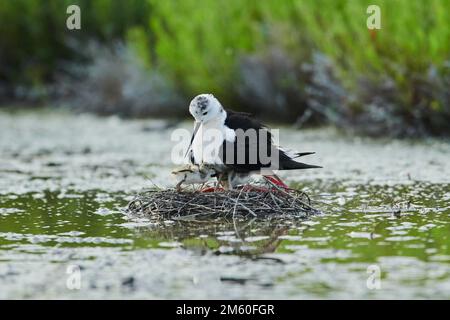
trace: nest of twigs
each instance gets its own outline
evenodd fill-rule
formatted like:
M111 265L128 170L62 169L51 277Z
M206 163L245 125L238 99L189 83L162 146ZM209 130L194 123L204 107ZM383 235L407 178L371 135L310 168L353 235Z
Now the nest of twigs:
M127 205L127 212L132 214L150 216L154 218L169 219L209 218L226 217L245 217L252 218L280 217L303 218L320 213L318 209L312 208L310 199L304 192L293 189L286 189L273 186L262 188L253 188L249 186L234 190L208 192L194 191L185 191L179 192L173 189L163 190L149 190L138 195Z

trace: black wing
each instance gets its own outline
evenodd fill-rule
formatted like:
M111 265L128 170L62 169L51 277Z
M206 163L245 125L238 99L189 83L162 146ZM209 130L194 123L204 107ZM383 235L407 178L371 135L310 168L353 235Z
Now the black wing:
M265 168L274 167L281 170L319 168L318 166L313 166L298 162L292 159L310 154L312 152L298 153L292 158L283 151L274 146L271 131L262 123L254 118L252 114L227 110L227 117L224 124L231 129L235 130L237 135L242 134L241 139L237 139L233 142L224 142L222 147L220 156L224 164L237 172L243 172L256 171ZM279 153L277 159L272 159L272 155L275 151Z

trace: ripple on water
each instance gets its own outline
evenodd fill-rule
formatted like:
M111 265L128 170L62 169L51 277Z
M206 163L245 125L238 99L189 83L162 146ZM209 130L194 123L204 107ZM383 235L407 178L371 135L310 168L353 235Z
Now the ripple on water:
M202 223L167 220L159 223L127 217L121 211L136 191L152 186L148 179L163 187L170 185L169 167L160 160L170 157L171 145L147 143L152 140L160 141L171 132L142 132L142 122L100 119L93 117L52 116L44 121L36 121L36 116L15 117L3 114L0 118L0 153L0 271L0 298L232 298L450 298L450 206L449 171L446 165L450 147L440 142L410 144L401 142L350 141L333 133L285 130L284 144L318 151L315 159L326 169L304 172L286 179L310 194L313 201L325 214L306 221L214 221ZM67 265L80 265L83 277L83 290L69 292L66 287ZM381 290L367 289L368 267L376 265L381 269ZM34 139L36 130L42 133L42 139ZM134 279L132 288L123 285ZM434 166L426 166L433 159Z

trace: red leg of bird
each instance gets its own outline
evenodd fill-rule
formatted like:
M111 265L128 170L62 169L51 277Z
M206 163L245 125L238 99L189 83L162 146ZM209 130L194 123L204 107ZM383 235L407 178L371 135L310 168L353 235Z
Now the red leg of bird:
M289 188L279 177L275 175L271 176L264 175L263 177L270 182L277 186L285 189L289 189Z
M220 187L207 187L203 189L199 192L211 192L220 191L224 191L224 189Z

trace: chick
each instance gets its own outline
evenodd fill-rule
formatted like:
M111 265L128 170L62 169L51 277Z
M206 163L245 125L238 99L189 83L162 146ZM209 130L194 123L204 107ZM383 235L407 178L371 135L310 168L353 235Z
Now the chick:
M177 182L176 189L178 192L181 191L181 184L200 184L205 183L211 178L215 176L216 174L215 170L211 167L207 165L197 165L189 164L183 166L179 168L174 169L171 173L174 178Z

